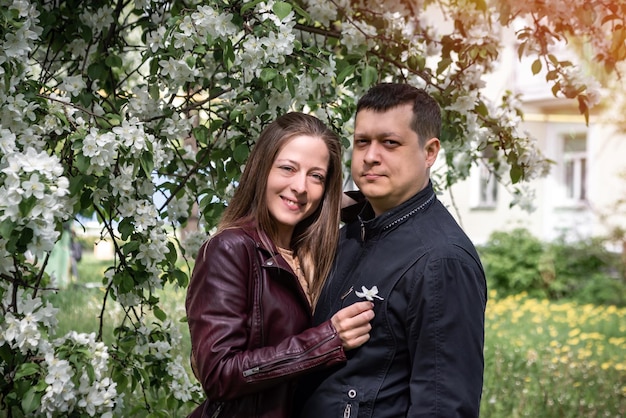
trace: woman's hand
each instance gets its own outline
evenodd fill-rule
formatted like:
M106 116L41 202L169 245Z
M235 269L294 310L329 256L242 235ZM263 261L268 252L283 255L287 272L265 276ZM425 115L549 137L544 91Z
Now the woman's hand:
M368 301L357 302L349 306L342 309L332 316L331 321L339 336L342 341L344 350L350 350L359 347L369 340L370 337L369 332L371 329L370 321L374 318L373 303Z

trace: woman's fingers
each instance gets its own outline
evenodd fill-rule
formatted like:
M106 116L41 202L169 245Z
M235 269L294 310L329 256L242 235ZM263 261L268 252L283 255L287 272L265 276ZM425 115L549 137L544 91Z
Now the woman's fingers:
M349 350L360 346L369 340L369 333L371 329L370 321L374 318L374 314L373 310L374 304L368 301L364 301L355 303L339 311L331 318L331 322L337 331L342 341L345 350Z

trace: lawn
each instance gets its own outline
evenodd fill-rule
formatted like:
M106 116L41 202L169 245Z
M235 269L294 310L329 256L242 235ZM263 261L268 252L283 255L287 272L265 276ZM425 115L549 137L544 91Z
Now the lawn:
M626 310L608 306L583 305L570 302L552 302L530 298L522 294L500 299L495 292L491 292L486 316L485 375L481 413L482 418L550 417L611 417L620 418L626 416ZM103 273L111 262L96 260L91 253L86 253L79 265L79 279L55 297L55 304L62 308L58 316L59 324L57 336L73 329L80 332L97 332L105 288L102 284ZM189 340L186 324L178 321L184 317L185 289L176 289L170 286L159 294L163 309L173 321L179 324L183 342L179 348L181 354L186 357L189 352ZM121 311L114 302L109 302L104 312L103 334L106 344L112 344L113 338L111 326L118 323Z
M583 305L570 302L551 302L518 295L500 299L493 291L487 308L485 358L486 364L481 417L513 418L518 417L539 417L543 418L560 417L626 417L626 309L618 309L612 306Z

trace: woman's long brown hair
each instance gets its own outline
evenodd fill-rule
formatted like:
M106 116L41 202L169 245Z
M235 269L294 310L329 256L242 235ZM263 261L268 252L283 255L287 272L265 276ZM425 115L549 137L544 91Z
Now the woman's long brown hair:
M276 157L285 144L294 137L304 135L322 139L329 150L329 163L323 196L318 208L313 214L296 225L292 238L291 248L299 259L305 275L309 283L309 290L314 306L323 285L331 270L336 251L339 233L340 205L342 191L341 144L338 136L316 117L298 112L290 112L279 117L263 130L252 150L234 194L219 223L218 232L225 229L240 227L252 221L256 222L257 228L267 236L273 243L277 242L277 226L268 209L265 195L269 173ZM263 243L271 250L269 243Z

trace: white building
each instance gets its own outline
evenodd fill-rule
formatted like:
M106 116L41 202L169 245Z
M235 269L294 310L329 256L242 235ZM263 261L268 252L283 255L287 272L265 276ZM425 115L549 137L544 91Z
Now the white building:
M493 181L486 170L474 167L470 178L440 196L473 241L478 244L485 242L492 232L524 227L541 240L551 240L565 232L569 238L604 236L618 228L626 232L626 134L607 122L602 110L593 109L588 126L579 111L575 99L555 99L543 74L532 75L530 61L519 62L513 40L501 55L501 66L498 73L487 78L487 93L499 98L506 88L522 94L525 121L523 128L537 139L544 156L554 161L549 177L531 182L536 193L535 212L529 213L516 207L510 208L512 197L504 188ZM616 242L616 249L621 252L626 239L622 235L621 242ZM610 106L611 97L604 101Z

